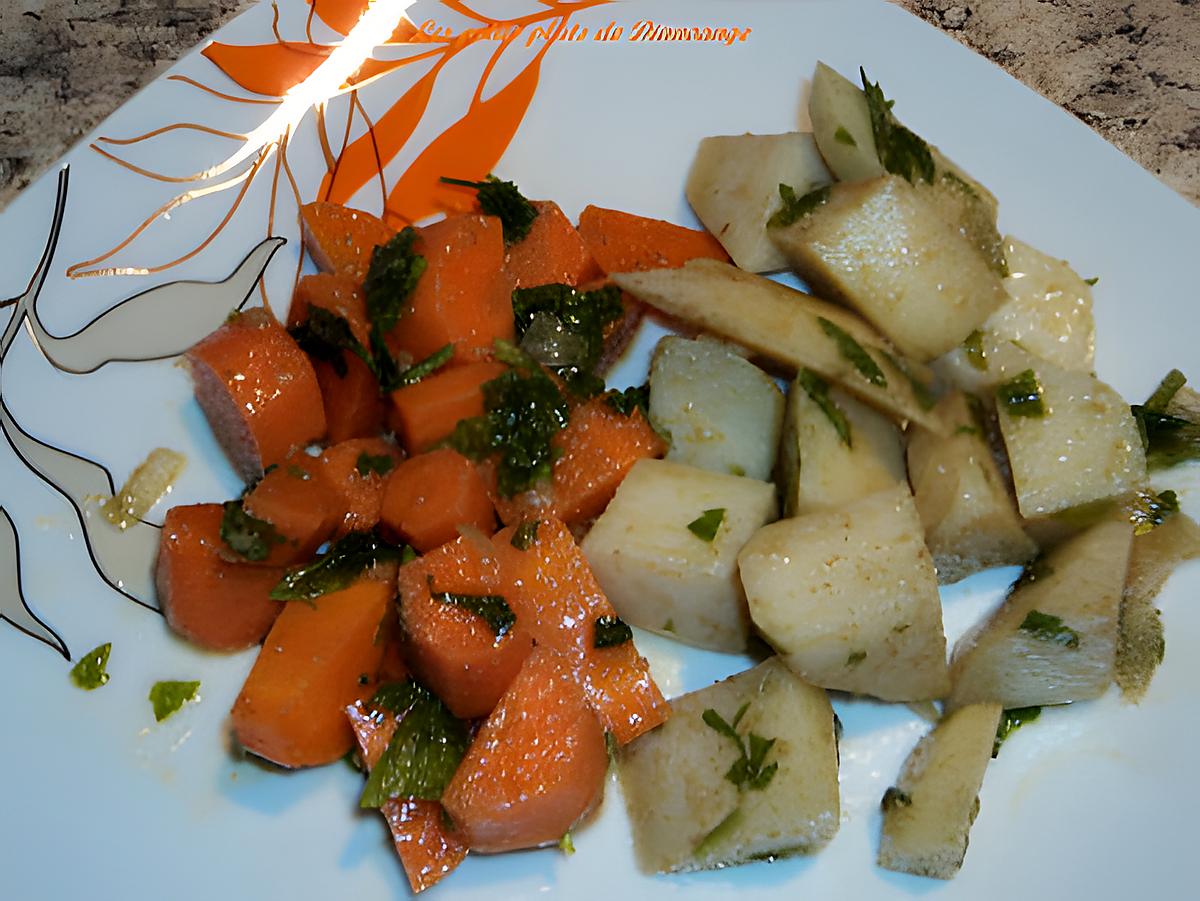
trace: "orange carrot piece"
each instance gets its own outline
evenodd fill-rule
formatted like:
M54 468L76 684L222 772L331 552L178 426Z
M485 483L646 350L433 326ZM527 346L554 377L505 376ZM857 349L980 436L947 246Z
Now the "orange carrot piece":
M390 712L374 709L367 700L358 700L346 707L346 714L353 732L359 757L368 772L377 764L394 735L398 722L397 717Z
M449 435L460 420L480 415L484 412L481 387L486 382L498 377L507 369L502 363L481 361L439 371L415 384L399 389L391 394L392 408L390 422L409 454L417 454L427 450L434 444Z
M269 593L283 575L283 568L234 563L224 559L219 529L223 511L221 504L198 504L171 508L165 517L155 572L156 589L161 608L172 631L209 650L230 651L251 647L263 639L282 609L282 603L270 599Z
M401 568L398 579L401 615L408 639L408 659L415 673L459 718L470 719L490 713L532 649L530 633L519 621L499 637L482 617L461 606L435 599L433 592L469 595L498 595L500 572L495 550L461 536Z
M495 529L495 512L483 479L472 462L450 448L442 448L412 457L400 464L387 480L380 519L388 534L408 543L422 554L455 539L458 525L471 525L490 535Z
M397 447L385 439L376 437L351 439L327 448L321 456L321 473L335 493L337 516L335 535L339 537L351 531L361 531L373 528L379 521L387 475L403 456ZM372 460L366 458L374 459L385 457L390 464L382 475L370 467ZM360 462L367 464L360 470Z
M689 260L697 258L710 258L728 262L729 258L719 242L706 232L688 228L664 221L590 205L581 212L578 228L584 242L602 270L606 273L680 267Z
M365 279L375 246L388 243L397 231L377 217L363 211L328 202L315 202L302 205L300 215L304 244L317 266L323 271L342 274L360 283Z
M595 260L578 232L554 201L531 201L538 214L525 238L508 248L505 266L514 288L529 287L557 283L576 286L599 277L601 273Z
M443 806L435 801L412 799L394 799L385 803L381 808L391 831L394 844L413 892L418 893L434 885L456 868L468 854L468 847L456 832L446 828Z
M195 395L214 433L236 469L248 482L261 476L265 467L282 461L292 450L321 438L327 429L319 387L310 361L287 332L269 312L257 308L236 315L189 350L186 355L194 383Z
M368 342L370 325L366 311L365 299L360 287L362 282L344 274L333 272L323 272L303 277L297 284L288 313L287 326L291 328L307 321L311 307L320 307L345 319L354 337L365 346Z
M608 760L601 726L582 691L570 660L548 648L539 647L532 653L472 743L444 795L443 804L473 851L496 852L534 847L559 841L601 798Z
M406 353L414 360L422 360L448 344L455 344L455 361L462 362L476 360L490 351L495 339L514 340L514 325L511 299L512 285L504 269L505 251L500 220L494 217L463 213L421 228L413 249L426 259L426 268L409 298L400 321L386 338L393 353Z
M312 558L319 546L331 536L339 515L338 498L324 477L321 461L301 450L292 453L277 467L268 472L244 498L243 507L247 514L270 523L285 540L283 544L273 545L266 563L285 566Z
M501 591L525 628L532 632L536 646L552 648L573 662L582 687L605 729L622 745L666 720L671 710L650 675L648 663L638 653L632 641L599 650L594 645L595 620L616 614L565 524L549 516L538 523L535 542L524 552L511 544L516 527L505 528L493 538L504 579Z
M311 604L290 601L276 620L231 712L237 741L250 752L283 767L315 766L336 761L350 749L354 735L344 713L361 692L360 677L370 677L379 667L385 646L377 638L395 590L393 581L363 578L348 588L316 598Z

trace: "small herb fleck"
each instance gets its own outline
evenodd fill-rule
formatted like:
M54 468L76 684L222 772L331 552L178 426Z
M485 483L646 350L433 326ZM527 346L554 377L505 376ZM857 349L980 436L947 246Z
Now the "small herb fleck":
M454 343L448 343L422 360L403 370L386 386L387 390L393 390L418 383L444 366L454 357Z
M969 425L960 425L955 430L954 435L963 435L978 436L980 433L977 427Z
M865 660L868 652L861 650L850 653L847 658L845 666L850 668L855 667Z
M615 734L607 730L604 733L605 747L611 765L616 763L620 746Z
M360 342L356 339L348 322L344 317L327 309L315 305L309 307L306 320L287 329L301 349L312 358L328 363L339 377L344 378L349 372L344 352L354 353L370 365L370 355Z
M969 334L962 345L965 354L970 365L977 370L985 371L989 368L983 346L983 334L978 328Z
M1170 489L1157 494L1149 491L1139 491L1129 509L1129 520L1134 525L1134 536L1140 536L1148 533L1161 524L1171 515L1178 512L1180 508L1176 493Z
M510 541L513 547L523 551L527 550L536 543L540 520L525 518L514 531Z
M894 786L890 786L885 792L881 800L880 808L885 813L895 809L905 808L911 806L912 802L911 795Z
M106 669L112 647L111 642L100 645L82 657L70 671L71 681L79 688L89 691L96 689L108 683L110 677Z
M564 833L559 842L559 849L569 856L575 854L575 849L570 831Z
M516 616L502 595L475 595L433 591L431 583L431 598L437 602L460 607L479 617L485 621L497 639L503 637L516 622Z
M886 351L880 350L884 357L894 369L900 373L909 383L918 404L925 410L930 410L937 405L937 398L930 386L920 379L913 371L911 366Z
M620 391L614 389L605 393L604 400L609 406L617 412L627 416L632 415L634 411L640 409L644 415L648 415L649 401L649 384L638 386L633 386Z
M747 473L745 468L738 464L730 464L728 468L731 475L741 477L745 477Z
M709 543L713 542L723 522L726 512L725 508L712 508L704 511L701 516L690 522L687 527L690 531L700 539Z
M1099 277L1092 277L1084 280L1085 283L1090 286L1094 286L1099 282Z
M798 383L830 422L842 442L848 447L853 447L850 423L844 413L829 393L829 384L815 373L804 367L797 375Z
M856 141L852 134L843 126L839 125L834 134L834 137L837 142L847 146L854 147L858 146Z
M286 470L286 474L290 477L302 481L307 481L311 479L311 474L305 469L295 464L289 464Z
M200 681L159 681L151 688L148 698L152 705L156 721L160 722L172 715L182 708L184 704L197 699L197 695L200 685Z
M402 550L385 542L375 531L365 532L352 532L335 542L325 554L308 563L288 569L269 594L273 600L311 602L320 596L347 588L366 571L378 563L393 560L404 562Z
M876 362L862 346L847 332L831 321L823 317L817 317L824 333L834 341L843 357L870 383L885 388L887 384L886 377Z
M735 730L749 708L748 702L741 706L731 722L727 722L712 708L705 709L702 714L702 721L719 734L733 741L740 754L725 774L725 778L736 786L740 791L765 789L778 770L778 762L765 765L765 758L775 744L776 739L766 739L751 731L745 739Z
M741 822L743 817L742 808L738 805L698 842L693 852L695 856L702 857L709 853L729 836Z
M1010 416L1038 418L1045 416L1046 408L1043 398L1043 389L1033 369L1027 369L1011 379L998 385L996 389L996 397Z
M670 633L675 633L676 629L672 618L668 618L666 622L663 627L663 631Z
M284 543L286 539L278 533L271 523L251 516L245 512L241 500L226 501L223 506L223 513L219 528L220 537L231 550L250 561L257 562L264 560L270 555L272 545Z
M1060 617L1035 610L1031 610L1019 626L1021 630L1030 633L1039 640L1051 642L1073 650L1078 647L1080 638L1078 633L1064 624Z
M997 757L1001 746L1007 737L1014 731L1025 724L1034 721L1039 717L1042 710L1042 706L1028 706L1030 707L1015 708L1003 710L1001 714L993 746L992 757Z
M394 461L388 454L372 455L364 450L357 459L356 468L361 477L368 477L373 473L380 476L384 476L394 468Z
M501 220L505 243L510 244L519 242L527 235L538 215L537 209L520 192L514 182L501 180L490 173L483 182L444 177L439 180L443 183L476 189L481 210L486 214L496 216Z
M603 616L596 619L594 630L593 646L598 649L608 648L621 645L632 640L632 631L628 624L616 616Z
M791 186L781 183L778 188L783 205L768 219L767 226L773 228L790 226L800 219L810 214L828 201L831 195L831 186L826 185L799 196Z

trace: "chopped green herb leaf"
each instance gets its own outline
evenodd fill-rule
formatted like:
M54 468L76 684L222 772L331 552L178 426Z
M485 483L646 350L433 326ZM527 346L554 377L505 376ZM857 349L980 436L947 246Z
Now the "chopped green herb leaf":
M429 356L398 373L393 384L388 384L388 390L393 390L415 384L432 374L447 364L452 358L454 354L454 343L449 343L433 353Z
M618 753L620 746L616 736L610 731L606 730L604 733L605 745L610 764L616 763Z
M894 369L900 373L910 384L915 398L920 406L926 410L930 410L937 405L937 398L931 388L914 374L911 367L900 359L885 351L881 351L884 357Z
M152 705L155 718L157 722L161 722L182 708L184 704L196 699L200 685L200 681L159 681L151 688L148 698Z
M1079 644L1079 633L1065 625L1060 617L1035 610L1031 610L1019 626L1021 630L1031 633L1038 640L1052 642L1071 649L1077 648Z
M356 460L356 469L360 476L367 477L373 473L380 476L384 476L394 468L394 461L388 454L372 455L364 450Z
M497 639L506 634L516 622L516 616L502 595L474 595L432 591L431 583L431 596L434 601L460 607L481 618L485 621Z
M983 346L983 334L978 328L969 334L962 346L968 361L972 367L980 371L985 371L989 368Z
M476 189L480 207L485 214L496 216L501 220L505 242L509 244L520 242L527 235L538 214L537 209L520 192L514 182L501 180L490 173L483 182L444 177L439 180L443 183Z
M804 390L830 422L841 440L848 447L852 447L851 427L849 421L834 399L829 394L829 386L827 382L811 370L804 368L797 374L797 381Z
M729 837L741 822L743 817L742 808L738 805L698 842L693 852L695 856L705 856Z
M412 249L418 234L410 227L405 227L386 244L375 247L363 285L367 316L372 325L372 331L381 337L391 330L403 313L405 302L428 265L426 260Z
M106 643L97 647L82 657L74 666L70 672L71 681L79 688L90 691L100 687L108 683L110 677L106 669L112 647L111 643Z
M687 527L691 532L703 541L711 543L715 538L723 522L725 514L725 508L713 508L704 511L701 516L689 523Z
M1033 369L1027 369L1011 379L996 386L996 397L1010 416L1037 418L1044 417L1047 411L1043 398L1043 389Z
M383 696L384 706L400 718L394 736L369 776L360 800L361 808L379 807L392 798L407 797L439 801L466 751L471 739L466 725L452 715L442 702L427 689L410 680L381 688L372 703Z
M419 556L415 548L409 545L404 545L401 550L399 564L404 565L413 561Z
M604 400L611 408L625 416L632 415L636 409L640 409L644 415L648 415L649 401L649 384L630 387L620 391L614 389L605 393Z
M632 629L622 620L616 616L603 616L596 619L595 623L593 645L596 649L600 649L618 646L632 640Z
M301 349L312 358L329 363L337 375L344 378L348 371L344 352L348 351L357 355L370 365L372 361L366 349L355 337L347 320L342 316L324 308L315 305L309 307L306 320L287 329Z
M1184 387L1187 380L1185 375L1179 369L1172 369L1161 381L1155 390L1142 406L1143 410L1155 413L1165 413L1168 406L1180 389Z
M1099 277L1092 277L1084 280L1085 283L1090 286L1094 286L1099 282Z
M315 598L349 587L366 571L380 562L403 559L401 549L387 543L374 531L352 532L332 544L325 554L308 563L288 569L270 593L272 599L284 601L298 600L311 603Z
M852 652L848 655L845 666L851 668L856 666L865 660L867 656L867 652L862 650Z
M668 618L667 622L663 625L663 631L673 633L676 631L674 621L673 623L673 618Z
M992 758L997 757L1001 746L1007 737L1014 731L1025 724L1037 720L1043 708L1039 706L1028 706L1030 707L1015 708L1003 710L1001 714L993 747Z
M1176 493L1170 489L1157 494L1149 491L1139 491L1129 509L1129 520L1134 526L1134 536L1145 535L1164 522L1171 515L1179 511L1179 503Z
M869 382L881 387L886 387L887 383L885 375L871 356L850 334L831 321L823 317L817 318L825 334L833 340L842 356Z
M270 555L272 545L285 543L286 539L278 533L271 523L251 516L244 511L241 501L234 500L223 503L223 514L219 528L220 537L230 549L247 560L256 562L264 560Z
M963 434L964 435L977 436L981 433L977 427L968 425L960 425L955 430L954 434L957 435Z
M932 182L935 175L935 163L929 147L924 140L898 122L892 112L893 102L887 100L879 84L872 84L868 79L864 70L860 67L860 75L869 111L873 133L880 162L888 172L902 177L914 184L918 181Z
M730 464L728 468L730 474L740 477L745 477L747 473L744 467L738 464Z
M890 786L885 792L881 800L881 810L885 813L893 809L904 808L911 806L912 800L910 795L894 786Z
M857 147L857 142L851 133L843 126L839 125L834 134L834 138L837 142L850 147Z
M517 335L523 348L538 362L547 366L564 380L573 393L582 397L589 397L603 390L603 381L594 373L604 351L604 334L607 326L625 314L620 291L614 285L583 293L563 283L515 289L512 301Z
M575 854L575 849L570 831L566 831L563 835L559 842L559 849L569 856Z
M764 766L766 756L775 744L776 739L766 739L752 732L744 740L735 730L749 708L748 702L741 705L731 724L727 722L712 708L705 709L702 714L702 721L719 734L733 740L740 753L725 775L726 779L734 784L740 790L762 790L769 784L778 769L778 762Z
M831 186L824 186L811 191L799 197L791 186L781 183L778 189L783 202L781 208L774 213L767 222L768 227L787 227L811 213L828 201L831 193Z
M1178 416L1146 410L1142 405L1132 405L1131 410L1144 438L1147 464L1151 469L1163 469L1189 460L1200 459L1200 423Z
M289 464L287 468L286 472L289 477L302 481L306 481L311 478L311 474L303 468L295 464Z
M510 541L511 546L523 551L528 550L537 540L537 533L541 520L523 519L519 526L515 529Z

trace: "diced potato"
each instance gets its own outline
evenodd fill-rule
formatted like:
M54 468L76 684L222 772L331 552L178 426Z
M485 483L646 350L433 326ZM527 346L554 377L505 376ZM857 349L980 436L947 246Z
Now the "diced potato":
M613 274L611 281L640 300L711 333L721 335L776 362L795 369L808 368L898 419L915 421L937 431L941 423L921 404L910 378L928 385L931 376L923 366L890 355L885 341L867 325L845 309L719 261L697 259L680 268ZM882 372L882 379L869 380L844 352L825 321L850 336Z
M823 381L812 384L811 380L820 378L811 374L797 378L789 390L780 471L785 516L837 508L849 502L906 481L904 454L900 431L892 421L834 386L824 395ZM804 386L806 382L818 393L819 403ZM839 416L844 422L845 438L839 433ZM829 414L821 404L832 405Z
M662 460L642 459L632 467L604 513L597 520L580 545L604 591L624 621L705 648L728 651L745 650L749 628L748 610L736 569L737 553L756 530L776 516L775 488L769 483L700 469ZM724 510L712 541L696 535L689 526L710 510Z
M999 609L956 643L951 669L953 689L948 703L953 707L993 700L1008 708L1066 703L1101 696L1113 680L1120 603L1129 558L1132 529L1123 516L1099 523L1031 564Z
M818 62L813 76L809 105L809 112L816 143L829 168L840 181L859 181L883 175L885 170L879 161L867 101L859 87L822 62Z
M762 527L741 551L738 562L753 622L799 676L822 687L870 695L890 701L917 701L943 697L950 688L945 657L946 649L936 577L915 506L906 485L885 490L836 510L809 514Z
M967 850L969 831L979 811L978 795L993 748L1002 707L994 702L966 706L945 717L930 733L923 737L908 757L895 786L884 795L882 834L877 863L886 869L942 879L952 879L961 866Z
M624 748L619 759L619 773L640 867L647 873L706 869L818 850L836 834L840 819L837 752L833 712L825 692L801 681L774 657L752 669L672 701L669 721ZM750 743L750 734L773 743L760 762L759 774L777 766L771 776L760 775L761 788L747 781L738 787L725 776ZM739 741L706 723L705 711L712 711L737 732Z
M685 188L687 199L701 222L718 240L740 268L756 273L786 269L787 262L766 234L766 222L781 205L779 184L790 185L799 196L832 181L811 134L793 133L762 135L711 136L702 139L691 167Z
M908 447L908 466L915 502L925 529L925 538L942 584L950 584L986 568L1027 562L1037 553L1037 547L1024 531L1006 484L994 460L981 422L977 422L962 392L953 392L943 398L935 410L947 420L948 435L938 435L916 426L911 432Z
M890 175L862 182L835 184L827 201L789 226L769 229L772 238L794 268L821 295L851 305L909 356L922 361L938 357L957 346L1007 299L1000 281L984 256L960 231L958 225L947 222L931 196L900 177Z
M768 481L774 464L783 416L784 398L773 378L722 343L709 339L693 340L668 335L659 342L651 363L649 411L653 423L670 436L669 460L718 472Z
M1004 343L989 357L989 371L999 375L997 397L1030 371L1041 391L1042 415L1036 415L1036 406L1001 399L997 404L999 424L1009 458L1020 511L1024 517L1037 517L1131 491L1145 483L1147 476L1145 456L1137 426L1127 403L1115 390L1089 374L1063 369L1025 352L1011 343Z
M1004 279L1009 273L1004 251L1004 243L997 229L995 206L988 204L972 185L958 175L950 172L939 171L933 182L928 184L920 184L918 188L937 210L944 220L957 230L981 255L989 267L998 276Z

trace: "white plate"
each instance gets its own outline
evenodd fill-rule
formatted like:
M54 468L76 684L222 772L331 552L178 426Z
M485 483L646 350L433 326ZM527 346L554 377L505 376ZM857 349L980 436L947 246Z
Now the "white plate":
M1170 365L1200 374L1195 338L1194 257L1200 214L1076 121L957 44L885 2L703 3L606 4L571 16L589 35L548 48L536 93L515 137L494 169L534 197L554 197L572 216L588 201L692 224L681 185L696 140L711 133L776 132L796 128L807 78L818 58L849 74L861 63L897 102L902 119L972 171L1001 198L1001 228L1072 262L1083 275L1097 275L1098 372L1130 398L1141 399ZM402 896L408 890L378 817L355 812L359 778L343 765L282 776L226 754L224 716L254 655L215 656L197 652L169 635L160 617L107 586L93 567L74 508L0 441L0 500L19 532L24 597L76 656L111 640L110 684L90 694L71 687L64 658L46 645L0 622L0 898L374 898ZM1189 897L1200 786L1194 760L1200 714L1194 695L1200 672L1200 569L1179 572L1161 596L1167 631L1167 660L1141 707L1123 706L1115 697L1050 712L1011 739L988 773L965 867L951 885L883 872L873 866L881 795L924 726L903 707L841 702L843 822L837 839L816 857L680 877L647 878L636 873L620 798L611 790L599 821L578 834L573 858L551 851L472 859L434 891L443 898L563 896L602 899L669 894L889 898L936 892L955 898L1124 898L1153 888L1158 897ZM229 103L178 81L157 80L64 158L71 168L65 217L37 307L46 330L67 336L134 293L177 279L220 280L266 233L273 161L264 168L227 226L195 258L156 275L68 279L64 269L109 248L184 186L158 182L121 167L85 146L97 136L128 138L174 122L193 121L236 132L252 131L275 107ZM240 486L204 426L184 374L169 361L113 363L85 376L58 371L19 330L3 360L3 398L17 421L33 437L104 464L119 483L154 445L182 449L191 461L171 500L183 503L232 497ZM56 185L53 172L26 190L0 217L0 297L20 295L36 268L51 224ZM149 266L190 250L224 215L234 191L200 198L159 221L110 265ZM391 185L419 148L461 115L495 42L469 44L441 74L422 125L385 173ZM100 145L139 165L180 175L212 165L238 144L196 132L174 131L137 145ZM677 694L744 667L744 659L694 652L648 637L639 639L666 693ZM986 574L943 594L951 639L999 595L1012 571ZM298 256L293 202L284 176L273 231L290 239L266 270L269 295L285 304ZM747 39L731 44L629 41L636 22L750 28ZM151 683L170 678L202 680L201 702L157 726L145 698ZM314 197L324 164L309 111L291 142L291 162L304 200ZM396 71L360 92L375 120L430 62ZM262 4L221 31L227 43L271 42L271 8ZM170 71L249 98L194 51ZM302 0L280 0L282 35L303 41L307 7ZM483 97L505 84L540 45L506 53ZM118 338L128 358L154 342L137 327ZM329 126L336 151L349 100L330 102ZM463 27L453 14L427 4L411 16ZM479 9L537 11L546 4L480 1ZM354 202L378 211L379 187L369 182ZM1178 472L1170 477L1194 512L1198 497ZM620 40L592 40L611 21L625 29ZM312 26L317 41L337 38L318 20ZM5 611L20 609L0 580ZM12 306L0 310L0 329L11 323Z

